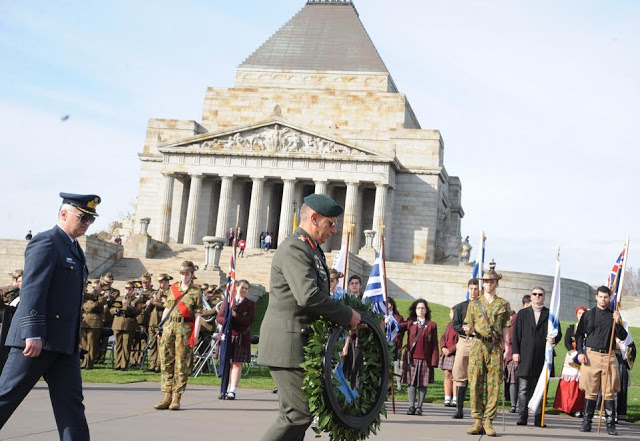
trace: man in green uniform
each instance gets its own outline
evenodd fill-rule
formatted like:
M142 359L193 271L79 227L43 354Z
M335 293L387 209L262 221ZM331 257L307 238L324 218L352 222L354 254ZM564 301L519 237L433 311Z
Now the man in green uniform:
M268 366L279 392L279 416L262 437L262 441L298 441L303 439L306 430L313 420L306 397L301 389L304 372L300 367L304 360L304 347L308 340L309 324L320 317L334 322L344 327L355 327L360 321L360 314L340 302L331 301L329 283L329 270L321 247L337 230L336 226L338 218L344 211L343 207L324 195L313 194L306 197L300 211L301 222L296 231L279 245L272 261L269 304L260 331L258 363Z
M466 433L474 435L483 434L490 436L497 436L492 424L496 416L502 378L502 372L504 348L508 343L510 320L510 305L506 300L497 296L496 289L502 276L495 271L495 262L492 261L489 269L481 279L485 290L483 295L469 304L463 328L467 334L474 337L470 350L468 372L472 413L474 424ZM486 404L483 398L485 383L487 388Z
M81 330L81 346L86 352L81 363L81 369L92 369L95 362L98 350L100 337L102 333L104 318L104 307L106 303L106 299L100 293L100 281L95 278L87 288L87 292L84 295L84 301L82 306L83 312L83 318L80 326Z
M149 338L151 342L149 346L148 365L148 371L160 372L160 361L158 339L153 337L158 333L158 326L161 320L170 287L170 280L174 279L167 274L163 273L158 276L159 288L152 295L147 306L150 310L149 317Z

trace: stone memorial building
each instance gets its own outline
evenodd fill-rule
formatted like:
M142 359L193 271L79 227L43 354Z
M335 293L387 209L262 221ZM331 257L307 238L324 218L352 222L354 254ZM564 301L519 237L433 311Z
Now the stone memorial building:
M422 129L405 94L400 93L351 1L311 1L237 67L234 88L207 88L201 121L150 118L144 146L140 154L141 176L135 217L150 218L149 234L158 241L201 245L203 236L223 236L236 223L246 232L247 248L258 248L261 231L273 231L277 244L292 232L294 213L306 195L315 192L328 194L346 207L338 225L339 233L323 248L337 250L350 232L350 251L357 253L365 244L364 230L384 231L388 260L411 263L457 262L461 240L460 225L463 215L460 178L449 175L444 165L444 144L439 130ZM378 248L381 236L374 236L374 246Z

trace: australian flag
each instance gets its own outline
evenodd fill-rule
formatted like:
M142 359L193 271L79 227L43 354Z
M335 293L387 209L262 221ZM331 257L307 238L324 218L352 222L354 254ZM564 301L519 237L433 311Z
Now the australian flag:
M622 276L623 265L626 253L626 244L616 261L612 269L608 279L608 286L611 291L611 300L609 306L611 310L615 311L619 297L619 287Z
M372 308L375 313L383 314L390 319L386 326L387 341L392 341L398 334L400 327L398 323L394 317L392 312L388 313L386 305L385 276L384 272L383 253L377 253L363 296L362 301L364 304L367 300L372 304Z
M233 302L235 293L235 245L231 258L230 267L227 279L224 302L225 308L224 323L221 331L221 335L219 351L219 365L218 374L221 378L221 385L219 398L224 400L228 388L230 369L230 362L232 355L232 347L231 340L232 336L231 327Z

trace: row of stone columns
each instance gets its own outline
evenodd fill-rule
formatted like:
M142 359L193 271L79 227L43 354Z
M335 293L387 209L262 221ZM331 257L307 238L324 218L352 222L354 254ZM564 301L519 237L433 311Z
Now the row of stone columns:
M199 243L201 238L197 237L197 212L202 191L203 174L190 174L191 181L187 209L183 244L194 244ZM259 234L260 211L264 190L265 177L253 177L252 182L252 190L249 211L249 216L246 236L247 248L255 248L259 246ZM278 244L292 233L293 208L296 179L284 178L279 227ZM171 173L165 173L163 179L161 215L159 221L159 240L163 242L169 242L174 182L175 175ZM218 237L225 237L227 229L229 212L234 180L234 176L221 176L221 185L215 234ZM359 182L347 181L347 186L343 227L343 238L349 232L353 236L356 230L358 202ZM373 222L371 228L378 232L383 232L388 184L377 182L376 187ZM327 194L328 181L324 180L315 181L315 193ZM380 233L375 237L375 246L379 249L380 239Z

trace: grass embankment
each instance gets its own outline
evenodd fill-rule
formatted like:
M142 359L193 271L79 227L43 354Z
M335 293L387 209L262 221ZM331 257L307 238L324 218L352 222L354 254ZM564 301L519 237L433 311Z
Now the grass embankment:
M155 382L160 382L160 374L146 372L138 370L114 371L103 366L99 366L92 371L82 371L83 381L93 383L127 383L144 381ZM640 369L636 367L631 373L631 385L629 389L627 414L629 421L640 421ZM266 368L257 366L253 366L248 374L243 376L240 387L262 389L272 389L274 384ZM443 371L435 369L435 383L429 386L426 401L433 403L443 403ZM449 308L441 305L430 303L430 307L432 311L432 320L436 322L440 336L449 321ZM257 335L268 303L268 295L264 295L257 303L256 314L257 318L252 327L252 334ZM208 385L219 386L221 381L213 374L203 374L198 377L189 379L190 384ZM551 379L549 388L546 412L551 415L560 413L552 407L557 389L558 380ZM559 344L556 348L556 375L560 375L566 352L565 344ZM397 300L398 309L403 316L407 316L411 300ZM406 387L401 393L396 391L395 396L396 401L407 401ZM635 341L640 340L640 328L630 328ZM573 323L563 321L561 325L563 332Z

